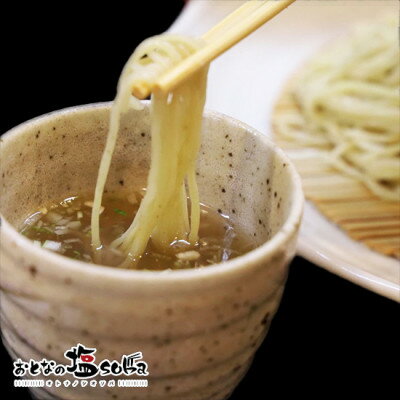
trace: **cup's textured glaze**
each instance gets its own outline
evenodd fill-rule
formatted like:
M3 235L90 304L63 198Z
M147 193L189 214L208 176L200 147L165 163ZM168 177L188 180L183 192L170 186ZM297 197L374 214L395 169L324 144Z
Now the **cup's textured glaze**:
M90 399L207 400L226 399L246 372L258 347L262 341L280 301L287 275L289 262L294 255L296 238L302 213L303 200L300 179L285 155L263 136L240 122L214 112L205 112L198 168L198 178L201 200L224 214L230 214L259 245L255 250L226 263L201 269L157 272L121 270L75 261L37 247L16 231L29 213L54 200L93 190L108 125L109 103L72 108L49 114L20 125L2 137L1 154L1 310L3 341L12 356L23 360L48 358L67 365L63 352L78 343L97 348L96 363L104 358L120 360L121 355L141 351L149 367L149 388L56 387L32 389L38 399ZM144 111L133 111L124 116L107 186L109 192L145 186L150 157L149 111L147 104Z

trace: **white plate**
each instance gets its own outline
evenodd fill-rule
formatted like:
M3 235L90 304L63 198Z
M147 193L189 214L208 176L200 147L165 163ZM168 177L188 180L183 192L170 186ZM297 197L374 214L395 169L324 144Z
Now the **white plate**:
M299 0L254 33L212 63L210 70L206 107L230 115L247 123L267 135L270 133L270 117L273 105L287 79L313 54L323 45L345 34L356 23L376 20L379 15L389 13L398 16L400 8L400 3L396 1L370 1L366 0L350 1L303 1ZM336 274L375 292L392 299L400 300L400 266L398 261L381 255L354 241L319 213L309 202L306 207L298 248L298 254ZM201 0L191 0L169 30L173 32L199 36L240 5L243 1Z

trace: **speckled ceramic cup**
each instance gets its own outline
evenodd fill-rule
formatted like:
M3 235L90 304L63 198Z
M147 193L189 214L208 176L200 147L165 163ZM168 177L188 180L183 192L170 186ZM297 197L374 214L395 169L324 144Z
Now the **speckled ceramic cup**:
M41 360L47 358L68 365L63 352L78 343L97 348L96 363L104 358L120 359L121 355L141 351L149 367L149 388L76 388L68 387L33 389L38 399L98 399L199 400L226 399L246 372L258 347L264 338L282 295L290 261L294 255L296 238L302 214L303 197L299 178L288 158L266 138L241 122L214 112L205 112L202 144L198 164L198 182L202 201L232 217L260 247L226 263L199 269L157 272L124 270L92 265L70 259L37 247L18 232L18 228L29 213L54 200L93 190L107 131L110 104L99 104L68 109L43 116L20 125L3 136L1 152L1 296L1 309L3 341L13 358ZM147 106L143 112L132 111L123 118L119 139L107 184L109 192L145 186L150 159L149 111Z

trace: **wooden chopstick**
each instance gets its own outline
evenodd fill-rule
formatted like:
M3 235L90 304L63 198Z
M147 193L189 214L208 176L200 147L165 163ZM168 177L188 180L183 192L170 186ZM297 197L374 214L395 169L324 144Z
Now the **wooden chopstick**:
M227 50L271 19L296 0L280 0L254 1L246 1L243 5L229 15L201 37L208 43L197 51L185 59L173 68L165 73L155 82L154 87L149 87L142 85L137 85L132 88L132 93L138 98L142 99L147 97L153 91L160 91L165 93L170 91L192 74Z
M208 42L216 38L223 33L232 28L236 24L242 20L247 17L258 8L266 2L264 1L246 1L243 5L239 7L231 13L218 23L202 36L202 40L203 39Z

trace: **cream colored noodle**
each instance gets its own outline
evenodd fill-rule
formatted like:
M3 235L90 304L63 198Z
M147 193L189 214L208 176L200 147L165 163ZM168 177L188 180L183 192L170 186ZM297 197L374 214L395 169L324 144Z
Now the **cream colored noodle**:
M386 19L374 25L359 27L350 38L346 38L341 42L318 55L305 68L294 89L295 98L301 109L303 115L287 114L277 119L278 130L288 139L305 146L309 146L319 149L321 156L329 159L336 168L364 183L370 190L383 199L390 200L400 200L400 59L397 23L394 19Z
M200 218L199 197L195 175L195 166L200 144L200 130L204 104L208 64L168 94L154 93L151 102L151 162L146 193L131 226L119 237L114 240L112 246L123 250L128 257L122 267L132 267L145 250L150 238L153 245L164 250L175 240L185 240L193 244L197 241ZM137 48L125 66L119 81L117 94L111 110L109 131L99 170L92 212L92 244L95 249L101 249L100 228L100 211L103 193L118 133L121 115L131 107L138 109L142 108L141 102L131 95L131 88L136 83L150 84L169 68L192 53L201 45L198 40L172 35L163 35L147 39ZM188 195L190 199L190 216L188 208Z

